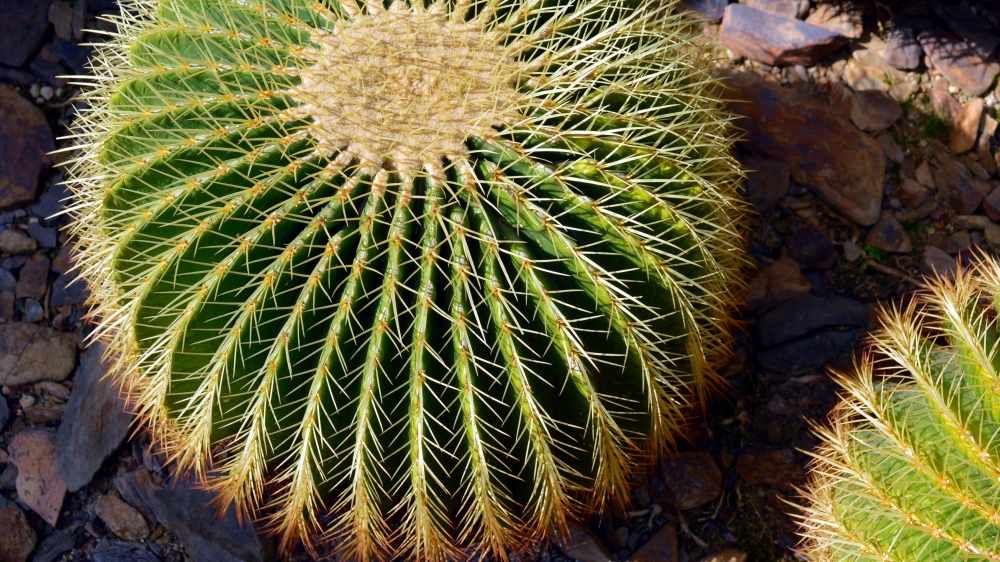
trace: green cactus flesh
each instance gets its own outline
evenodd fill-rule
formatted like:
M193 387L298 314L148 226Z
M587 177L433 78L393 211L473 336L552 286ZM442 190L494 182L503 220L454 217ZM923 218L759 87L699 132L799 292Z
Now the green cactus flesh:
M806 540L801 551L812 560L878 560L905 561L1000 560L1000 359L997 355L998 334L996 320L1000 298L1000 265L989 261L952 282L938 281L906 309L882 312L883 329L876 334L874 350L860 361L857 376L839 377L848 395L835 411L833 426L819 431L824 442L815 459L802 518Z
M627 493L627 478L644 460L668 447L684 413L719 380L715 368L729 347L730 310L742 263L735 167L727 119L707 88L715 85L695 33L666 7L642 7L637 0L440 0L427 3L283 0L130 0L113 39L100 48L77 137L83 154L74 161L75 234L100 323L96 334L110 342L125 389L168 453L243 514L265 517L286 542L324 537L362 559L400 554L438 560L471 543L499 554Z

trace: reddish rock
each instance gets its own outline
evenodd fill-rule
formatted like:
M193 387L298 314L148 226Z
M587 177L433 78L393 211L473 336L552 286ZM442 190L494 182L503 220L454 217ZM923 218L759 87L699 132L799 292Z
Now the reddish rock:
M982 200L990 191L989 184L975 178L965 166L956 160L948 159L941 162L941 167L934 171L934 179L938 189L950 207L960 214L973 214Z
M985 105L984 99L976 97L971 99L956 117L950 135L950 148L954 153L959 154L969 151L974 147L978 139L979 126Z
M35 200L38 193L39 181L42 174L53 162L47 154L55 149L51 130L43 114L36 106L25 99L15 89L0 83L0 209L22 206ZM15 37L20 38L21 33L14 33Z
M676 528L674 523L668 523L662 527L643 545L628 559L632 562L678 562L679 558L678 551L678 544L676 534Z
M896 122L902 115L902 107L887 93L876 90L865 90L855 92L850 117L852 122L860 129L867 132L876 132L886 129Z
M950 255L956 255L971 248L972 245L971 236L968 231L958 231L950 235L945 241L942 246L943 250Z
M994 221L1000 221L1000 186L994 189L983 199L982 204L984 211L989 218Z
M839 261L839 256L832 241L825 232L815 227L809 226L796 231L785 240L788 251L788 255L805 269L828 269Z
M50 261L42 252L31 256L22 267L19 274L15 293L18 298L25 298L42 299L47 291L49 277Z
M957 116L962 110L962 106L951 94L948 90L948 85L947 80L939 78L933 80L932 86L929 92L930 101L935 114L939 116L947 123L952 123Z
M16 434L11 438L8 450L11 462L18 468L16 487L19 499L51 525L56 525L66 491L66 486L56 467L55 456L54 436L52 432L43 430L28 430Z
M772 65L797 65L810 66L840 48L847 41L842 35L799 21L775 15L740 4L730 4L726 9L719 32L719 40L721 44L739 55Z
M839 34L850 39L859 39L863 33L863 15L860 9L852 6L845 2L827 4L821 4L806 18L806 22Z
M957 36L947 31L936 30L923 32L918 35L918 40L936 68L954 84L970 95L977 96L984 94L990 87L994 79L1000 71L1000 64L992 57L985 59L978 54L964 41Z
M62 381L73 371L77 353L76 338L71 335L34 324L15 322L0 325L0 384L14 386L22 384L31 384L43 380Z
M667 499L675 508L683 510L692 509L718 498L722 491L722 474L711 455L705 452L680 453L663 463L663 478L665 486L670 493Z
M794 462L794 456L791 450L786 449L767 452L750 452L740 455L736 463L736 470L740 477L749 484L753 486L767 485L780 490L788 492L794 491L793 486L802 482L805 476L803 468Z
M933 245L925 245L920 268L922 273L929 276L937 275L946 278L953 278L958 270L958 264L956 259L943 250Z
M15 228L6 228L0 235L0 252L11 254L26 254L35 252L37 248L37 243L26 234Z
M2 533L2 540L0 540L0 562L26 562L35 547L37 539L36 533L20 508L14 503L0 496L0 533Z
M903 163L905 159L905 154L902 148L889 133L883 133L876 138L876 140L888 160L898 163Z
M725 94L729 99L742 100L730 103L731 108L739 117L735 124L747 132L746 139L751 148L769 158L790 164L792 179L813 189L830 205L858 224L865 226L874 224L880 215L886 161L881 149L875 141L844 120L825 104L743 72L724 70L718 72L732 91Z
M778 302L797 296L809 293L811 286L802 274L799 264L794 260L786 256L783 256L759 272L750 283L747 297L747 301L752 310L761 309Z
M42 40L49 26L47 15L52 0L1 0L0 5L0 60L0 64L15 67L22 67L37 49Z
M912 250L912 240L898 220L890 213L885 213L873 227L869 232L866 241L867 245L889 252L896 253L906 253Z
M611 562L611 556L605 547L590 530L584 526L570 523L568 535L556 536L557 543L562 551L572 559L584 562Z
M903 182L900 191L900 199L903 204L911 208L917 208L926 201L928 193L928 189L915 180L907 177Z
M149 527L141 514L134 508L115 496L110 494L101 497L94 506L94 512L116 536L124 540L133 541L139 541L146 538L150 532Z
M788 194L790 175L790 168L787 163L756 157L744 157L742 162L747 172L745 187L749 201L759 213L765 213L773 209L778 202Z

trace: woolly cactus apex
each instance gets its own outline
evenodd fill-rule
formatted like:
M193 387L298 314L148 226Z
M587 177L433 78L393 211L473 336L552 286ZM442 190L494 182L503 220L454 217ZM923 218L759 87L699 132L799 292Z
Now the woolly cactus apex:
M110 43L100 47L77 134L83 154L74 162L75 229L102 336L118 356L118 373L137 410L181 468L193 472L243 515L263 517L285 542L329 539L360 560L403 555L439 561L472 543L499 556L604 503L626 497L628 474L668 447L684 413L720 380L714 369L730 348L730 311L743 262L735 185L740 175L730 155L729 119L705 88L714 84L695 33L668 6L646 7L637 0L394 0L123 0L124 14Z
M802 519L806 540L801 552L812 560L885 560L900 561L1000 560L1000 363L996 317L1000 303L1000 265L990 259L952 282L937 281L909 307L882 312L883 328L875 335L873 352L861 359L856 376L838 377L848 394L834 412L832 427L819 430L823 443L815 458Z

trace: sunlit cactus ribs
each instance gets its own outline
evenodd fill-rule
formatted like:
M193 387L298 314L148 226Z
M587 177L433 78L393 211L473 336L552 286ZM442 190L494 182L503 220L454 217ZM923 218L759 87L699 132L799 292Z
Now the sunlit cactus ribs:
M244 515L263 517L287 546L327 539L358 559L404 556L439 560L471 545L497 555L565 526L568 519L626 496L628 474L670 446L684 414L721 380L716 370L730 347L731 306L742 285L741 205L734 195L740 172L728 152L734 137L712 93L705 52L686 22L664 5L628 0L309 1L305 0L127 0L112 41L100 48L77 135L83 154L74 161L75 229L82 269L93 290L98 336L110 342L126 392L168 454Z
M804 541L802 551L810 560L829 561L887 560L921 562L963 560L1000 560L1000 364L997 314L1000 303L1000 265L990 259L952 282L938 281L909 306L881 313L883 327L874 337L874 351L861 359L855 374L838 377L848 393L833 414L833 425L819 432L824 442L815 457L802 516Z

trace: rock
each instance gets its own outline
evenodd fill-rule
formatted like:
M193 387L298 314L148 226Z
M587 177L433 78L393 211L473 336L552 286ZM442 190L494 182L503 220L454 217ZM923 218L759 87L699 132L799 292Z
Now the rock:
M855 91L868 90L877 90L889 92L890 88L890 82L897 83L907 82L906 74L886 63L878 53L870 49L858 49L852 53L851 57L844 69L843 76L843 81Z
M998 172L1000 157L994 157L991 150L991 135L984 130L978 139L976 149L979 162L990 176L994 175Z
M889 252L896 253L906 253L912 251L912 240L898 220L890 213L886 213L879 220L870 230L866 239L866 244L873 247Z
M114 479L114 487L121 495L124 501L139 511L150 525L155 525L157 520L147 492L157 486L153 482L153 476L147 468L142 467L131 472L117 475Z
M23 321L29 323L35 323L44 319L44 311L39 301L33 298L26 298L24 302Z
M811 286L802 274L798 263L787 256L783 256L759 272L750 283L747 299L748 304L752 310L762 309L775 303L797 296L810 293Z
M8 450L11 462L18 468L16 487L19 499L51 525L56 526L66 491L66 486L56 467L54 441L52 432L44 430L26 430L12 436Z
M915 177L916 181L925 187L932 189L936 188L932 171L928 162L924 161L915 169Z
M144 547L139 545L116 541L100 540L95 548L92 558L93 562L160 562L159 558Z
M853 262L860 258L864 254L857 246L855 242L850 240L843 241L843 247L845 259L849 262Z
M921 265L921 271L926 275L939 275L945 278L953 278L958 270L958 265L955 258L936 246L925 245Z
M72 31L73 7L68 3L61 0L55 0L50 6L48 12L48 20L53 25L57 37L64 40L72 40Z
M5 468L0 473L0 490L8 491L12 491L16 490L17 467L11 463L7 463Z
M863 35L863 29L862 12L858 9L845 3L820 4L806 19L807 23L817 26L851 39L858 39Z
M984 230L990 223L989 217L981 215L958 215L954 217L954 225L959 228L969 230Z
M905 158L905 154L902 148L889 133L883 133L876 138L876 141L882 150L887 159L893 162L902 163Z
M46 227L37 222L31 222L28 226L28 232L32 239L37 242L38 246L45 248L55 248L57 245L57 232L55 228L51 227Z
M769 400L767 405L767 409L769 412L784 416L792 415L795 411L795 407L784 399L780 394L773 394Z
M57 40L52 43L51 48L51 53L72 69L74 73L80 75L89 73L87 66L91 54L89 49L70 41Z
M35 547L37 539L35 531L20 508L14 503L0 496L0 531L4 537L0 542L0 562L26 562Z
M52 285L52 289L50 297L50 306L55 308L71 304L81 304L85 303L89 295L87 286L84 280L76 276L74 271L74 274L62 275L56 278Z
M72 372L76 358L76 341L74 336L34 324L15 322L0 325L0 384L14 386L22 384L32 384L43 380L62 381Z
M960 214L973 214L982 200L990 191L989 184L973 177L966 167L956 160L948 159L941 162L942 166L934 172L935 184L949 206Z
M948 90L948 85L947 80L940 78L935 78L933 82L929 95L934 113L940 117L947 123L952 123L962 109L961 105L951 94Z
M850 116L852 122L860 129L867 132L876 132L886 129L896 122L902 115L902 107L889 94L876 90L855 91L854 100Z
M797 231L786 239L786 244L789 256L805 269L827 269L839 262L839 256L831 239L822 231L814 227L806 227Z
M49 26L47 15L51 0L0 0L0 12L3 16L0 20L0 64L15 67L21 67L27 62L29 57L37 50Z
M13 319L14 309L16 298L13 291L8 291L0 291L0 317L6 320L10 320Z
M73 549L77 539L81 536L84 531L84 527L83 523L77 522L65 528L59 529L41 541L35 550L31 558L31 562L54 562L60 559L64 553Z
M57 273L62 274L66 274L73 266L75 262L74 257L74 245L69 242L64 244L55 258L52 262L52 270Z
M670 493L669 501L676 509L685 510L692 509L718 498L722 491L722 474L711 455L706 452L689 452L677 454L665 460L662 468L664 484Z
M36 404L23 408L24 419L26 423L33 425L42 424L53 421L61 420L66 408L65 404Z
M736 465L737 472L742 479L752 486L767 485L785 492L793 492L795 485L803 481L805 474L803 468L794 462L793 452L789 449L783 449L769 452L748 452L740 455L737 460Z
M994 250L1000 250L1000 225L991 222L984 230L984 238L989 246Z
M214 495L198 488L189 480L180 480L161 487L150 485L149 500L157 519L177 535L181 543L191 556L192 562L264 562L271 559L265 551L263 544L250 523L241 525L232 506L220 518L215 509L203 509L214 501Z
M994 189L983 199L982 204L984 211L989 218L994 221L1000 221L1000 186Z
M971 248L972 243L970 234L966 231L957 231L949 236L942 245L942 249L947 253L951 255L956 255Z
M690 11L693 17L713 23L719 22L723 17L723 13L729 0L680 0L678 4L678 11Z
M810 66L840 48L847 40L839 34L796 20L781 17L740 4L730 4L726 9L719 31L719 42L736 54L771 65L797 65Z
M928 189L913 179L909 178L904 178L900 191L900 199L903 204L911 208L917 208L926 201L928 193Z
M5 397L0 394L0 431L4 430L9 419L10 417L10 411Z
M41 218L45 224L58 224L62 222L66 219L65 215L54 216L64 209L64 200L71 195L67 188L61 174L57 174L56 179L53 183L44 193L38 202L31 205L30 209L33 213Z
M955 85L970 95L977 96L984 94L990 87L994 79L1000 71L1000 65L995 58L984 58L974 52L968 44L957 36L945 31L936 30L923 32L918 35L918 40L936 68Z
M747 562L748 557L747 553L734 549L727 549L708 556L699 560L698 562Z
M0 268L0 291L9 291L13 292L16 287L16 280L13 275L10 271Z
M120 538L124 540L136 542L144 539L149 535L150 530L146 522L137 510L117 497L109 494L101 497L94 506L94 513L104 522L108 529Z
M113 380L103 377L108 370L101 358L105 348L96 342L90 346L82 356L79 369L74 379L74 386L55 440L58 466L70 492L75 492L88 483L109 455L116 450L127 436L132 417L125 409L125 402L120 398L118 388Z
M801 19L807 14L810 6L809 0L740 0L740 3L761 11L771 14L791 19Z
M893 67L903 70L913 70L918 68L922 62L923 50L917 39L918 29L903 18L893 18L893 26L886 38L886 42L882 58Z
M0 83L0 209L22 206L33 201L37 197L39 181L42 174L52 163L49 153L55 149L52 133L43 113L33 104L26 100L11 87ZM24 33L19 29L13 36L20 38ZM5 35L0 31L0 43L6 41ZM3 20L6 21L9 10L5 10ZM15 5L20 0L13 0Z
M42 299L47 291L48 287L49 273L51 263L44 253L36 253L29 258L19 272L18 281L15 292L16 296L20 298L27 298Z
M778 345L795 339L820 329L834 327L864 327L867 323L867 308L860 302L844 297L828 297L809 294L788 300L758 319L756 340L762 348Z
M864 226L874 224L880 214L885 170L885 157L877 143L838 116L827 105L744 72L720 71L719 75L726 78L726 84L732 91L725 94L730 99L745 101L730 102L730 107L739 117L734 124L747 132L746 139L750 147L769 158L789 163L793 181L810 187L829 204L855 222Z
M950 148L955 154L960 154L970 150L974 147L978 139L979 126L985 105L985 101L981 98L972 98L957 116L950 134Z
M0 235L0 252L11 254L27 254L34 253L37 248L37 242L16 228L6 228Z
M668 523L662 527L643 545L629 558L630 562L679 562L678 547L675 523Z
M557 536L557 543L560 549L570 558L584 562L611 562L611 555L589 528L570 522L568 536Z
M745 184L748 200L758 212L763 214L772 210L777 203L788 194L790 175L790 168L787 163L751 156L740 159L747 170L747 178Z
M974 14L968 7L955 3L934 3L935 13L941 17L952 31L964 40L977 55L985 59L991 57L1000 41L1000 35L984 17Z

